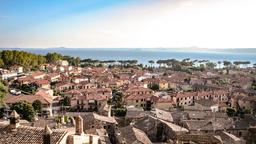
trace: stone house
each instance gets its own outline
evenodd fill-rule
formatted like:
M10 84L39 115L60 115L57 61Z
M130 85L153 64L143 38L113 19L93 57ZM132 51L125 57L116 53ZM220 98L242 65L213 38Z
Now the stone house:
M154 107L160 109L166 110L170 110L175 104L171 98L160 98L156 100Z
M245 97L240 97L242 98L238 99L238 104L239 108L245 109L252 110L256 109L256 96L243 96Z
M207 111L217 112L219 111L219 107L218 103L215 102L211 100L201 99L203 100L199 100L195 101L195 106L198 110Z
M151 108L153 103L153 98L152 100L153 95L149 94L132 94L128 96L125 99L126 105L129 106L134 105L132 106L146 108Z
M74 108L75 108L80 111L97 111L102 107L107 104L107 100L110 98L107 96L106 96L99 94L89 94L85 95L77 96L71 99L71 107Z

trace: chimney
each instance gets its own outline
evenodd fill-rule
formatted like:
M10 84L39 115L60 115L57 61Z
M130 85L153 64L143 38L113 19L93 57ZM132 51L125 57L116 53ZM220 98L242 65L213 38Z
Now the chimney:
M77 116L76 118L75 116L75 122L76 126L75 124L76 132L75 134L78 135L82 135L84 133L83 130L83 120L81 116Z
M44 130L43 139L43 144L51 144L51 138L52 130L47 126L49 125L46 125Z
M15 129L19 127L19 123L20 117L18 113L14 110L13 110L10 116L10 127L11 129Z
M89 144L93 144L93 136L91 135L89 135Z

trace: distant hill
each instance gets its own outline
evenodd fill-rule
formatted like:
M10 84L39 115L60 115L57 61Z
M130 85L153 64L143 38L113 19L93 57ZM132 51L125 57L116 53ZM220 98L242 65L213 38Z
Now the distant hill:
M230 49L215 49L216 51L223 52L228 52L231 53L229 52L234 53L256 53L256 48L242 48L244 49L240 48L232 48Z

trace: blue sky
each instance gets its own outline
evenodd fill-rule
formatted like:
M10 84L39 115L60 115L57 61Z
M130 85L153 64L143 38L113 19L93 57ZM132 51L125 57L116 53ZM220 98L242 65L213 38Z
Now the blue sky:
M0 47L31 47L35 48L50 47L76 47L85 48L102 47L118 48L123 47L127 48L176 47L226 48L233 48L256 47L256 43L254 37L256 33L254 15L256 11L254 7L256 4L255 0L0 0Z
M95 11L102 9L119 5L132 3L133 0L125 1L127 0L0 0L0 26L1 31L8 32L14 32L17 30L22 29L28 27L32 27L35 25L49 22L60 19L64 19L66 17L82 13L87 13L89 14Z

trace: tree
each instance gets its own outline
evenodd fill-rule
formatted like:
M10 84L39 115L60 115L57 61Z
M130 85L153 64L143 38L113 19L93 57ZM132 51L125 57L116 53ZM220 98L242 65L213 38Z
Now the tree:
M237 111L233 108L229 107L230 108L227 108L226 112L228 116L232 117L235 116L236 112Z
M76 57L67 56L63 56L62 58L63 60L67 60L68 61L70 65L75 66L79 66L81 61L79 57L74 58Z
M11 107L11 110L15 110L21 117L22 118L26 120L31 121L34 119L35 115L35 111L32 105L29 103L25 101L22 101L14 103Z
M50 63L56 64L58 60L61 60L62 59L62 55L59 54L54 52L55 53L47 53L45 57L47 62Z
M206 67L210 69L214 69L216 67L216 63L211 62L207 62L206 65Z
M123 108L124 103L123 102L123 93L119 91L115 90L113 90L112 93L113 94L112 101L113 108Z
M223 61L223 65L226 67L230 67L231 66L231 62L229 61Z
M1 106L0 107L0 118L3 118L4 117L4 113L5 107Z
M255 64L254 62L253 67L256 68L256 63Z
M67 96L63 96L65 97L60 101L61 105L66 106L70 106L71 104L71 98Z
M229 74L229 70L232 64L231 62L227 61L223 61L223 65L224 65L227 71L227 74Z
M149 88L155 91L159 90L159 85L154 83L150 85Z
M25 69L28 68L38 67L38 65L45 63L45 57L41 55L38 55L23 51L11 50L5 50L0 52L0 58L2 62L0 62L0 66L7 68L11 66L16 65L23 66Z
M245 61L241 64L245 65L245 67L248 67L249 63L250 64L252 63L249 61Z
M4 63L2 59L0 59L0 67L2 68L4 65Z
M251 89L256 90L256 80L253 80L251 85Z
M112 111L113 115L118 117L122 117L126 115L127 109L125 108L115 108L117 109L112 109Z
M239 68L240 68L240 64L242 64L242 62L238 61L234 61L233 64L237 66Z
M154 61L153 60L149 60L148 63L150 63L151 67L153 67Z
M3 103L3 100L7 93L7 89L5 85L1 82L0 83L0 107Z
M113 115L118 116L125 116L127 111L128 110L124 107L123 94L123 93L115 89L113 89L112 92L113 98L112 96L111 103L113 105L112 110Z
M35 112L40 113L41 113L42 109L42 105L41 101L37 100L36 100L32 103L33 109L34 107Z
M38 88L38 86L36 84L32 83L30 84L22 84L20 87L19 85L19 89L26 93L30 94L34 94Z
M219 61L217 62L219 66L219 70L220 69L221 63L223 62Z
M163 63L163 60L159 60L156 62L159 66L160 67L161 67Z

